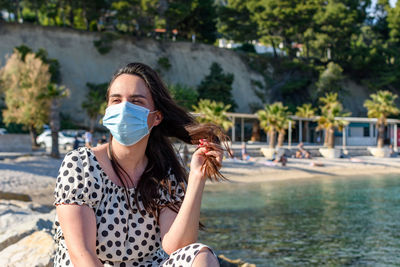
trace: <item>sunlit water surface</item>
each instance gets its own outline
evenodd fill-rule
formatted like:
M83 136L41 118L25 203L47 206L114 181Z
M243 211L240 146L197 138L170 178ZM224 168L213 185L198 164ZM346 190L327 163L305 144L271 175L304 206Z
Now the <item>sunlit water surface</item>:
M208 230L200 234L200 241L212 246L218 254L222 254L232 259L240 258L258 266L287 266L324 265L335 266L339 265L366 266L400 266L400 176L395 176L377 177L328 178L272 182L252 184L235 183L207 186L204 194L202 208L202 219Z

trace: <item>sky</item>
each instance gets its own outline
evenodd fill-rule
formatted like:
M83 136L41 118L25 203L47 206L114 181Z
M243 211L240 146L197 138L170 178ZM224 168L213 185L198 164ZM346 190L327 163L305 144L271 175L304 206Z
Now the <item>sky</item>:
M397 1L398 0L391 0L389 1L392 7L394 7ZM373 5L376 5L374 4L378 1L376 0L372 0Z

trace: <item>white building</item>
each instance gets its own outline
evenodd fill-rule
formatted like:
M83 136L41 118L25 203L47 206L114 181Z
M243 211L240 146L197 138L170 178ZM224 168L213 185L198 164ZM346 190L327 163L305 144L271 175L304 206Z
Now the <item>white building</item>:
M274 53L273 48L272 46L267 46L257 41L252 41L252 43L254 46L256 53L259 54L269 53L272 54ZM235 43L235 42L231 40L227 40L222 38L223 39L218 39L218 47L223 48L234 49L242 46L242 44L240 43ZM279 48L277 46L276 50L277 54L282 56L285 55L285 52Z

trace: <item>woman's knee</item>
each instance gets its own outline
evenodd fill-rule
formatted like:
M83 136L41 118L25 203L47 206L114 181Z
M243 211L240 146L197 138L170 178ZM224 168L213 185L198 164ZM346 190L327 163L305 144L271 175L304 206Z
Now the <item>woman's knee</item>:
M219 262L216 256L215 255L209 248L205 247L201 249L195 257L193 262L192 267L206 266L209 267L220 267Z

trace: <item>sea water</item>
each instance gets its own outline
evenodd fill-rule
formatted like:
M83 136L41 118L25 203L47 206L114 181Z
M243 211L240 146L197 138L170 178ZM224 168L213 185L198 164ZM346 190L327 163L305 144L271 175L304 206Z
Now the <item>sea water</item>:
M231 259L240 259L258 266L319 266L323 265L334 266L350 265L355 266L387 266L400 265L400 176L382 176L378 177L341 177L280 181L260 183L228 183L207 186L203 198L201 218L206 227L206 231L200 233L200 241L212 246L218 254L223 254Z

